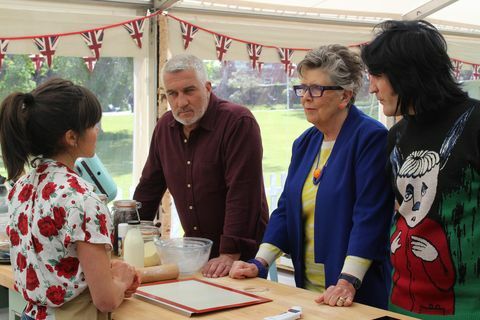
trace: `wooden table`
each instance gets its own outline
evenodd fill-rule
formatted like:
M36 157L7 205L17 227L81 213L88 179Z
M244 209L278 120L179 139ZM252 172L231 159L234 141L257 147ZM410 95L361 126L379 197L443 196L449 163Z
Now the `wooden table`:
M193 317L202 319L217 320L261 320L266 317L282 313L292 306L301 306L303 310L303 319L308 320L319 319L370 320L384 316L389 316L400 319L415 319L406 316L356 303L349 307L342 308L316 304L314 300L319 294L313 292L258 278L251 279L237 280L226 277L215 279L209 279L198 276L198 278L232 288L245 291L274 300L273 301L257 305L211 313ZM125 300L113 315L113 320L125 320L138 319L145 320L152 319L185 320L189 318L153 304L142 301L135 298ZM13 289L13 276L9 265L0 265L0 285Z

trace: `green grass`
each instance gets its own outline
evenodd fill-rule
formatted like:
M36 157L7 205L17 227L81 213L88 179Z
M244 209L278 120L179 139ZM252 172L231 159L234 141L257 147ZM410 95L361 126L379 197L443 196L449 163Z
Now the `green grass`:
M130 198L130 189L132 185L133 151L133 136L134 116L130 113L104 113L102 118L101 125L102 131L99 135L97 146L97 154L107 169L117 185L118 191L118 197L125 199Z
M101 123L101 127L103 131L110 132L117 132L124 131L130 134L133 134L133 126L134 116L130 113L126 114L124 113L120 114L114 113L103 113Z
M261 130L263 147L264 151L263 155L263 172L268 184L268 176L272 173L286 172L290 163L292 143L304 130L312 125L306 121L303 110L280 110L276 111L252 111L260 126Z

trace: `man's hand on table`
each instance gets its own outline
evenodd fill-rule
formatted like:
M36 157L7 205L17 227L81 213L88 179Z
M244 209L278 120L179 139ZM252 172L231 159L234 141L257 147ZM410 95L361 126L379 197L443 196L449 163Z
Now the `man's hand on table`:
M205 266L203 267L202 272L203 276L207 277L212 278L222 277L228 275L231 268L234 262L240 258L240 253L236 254L220 254L219 257L209 260Z

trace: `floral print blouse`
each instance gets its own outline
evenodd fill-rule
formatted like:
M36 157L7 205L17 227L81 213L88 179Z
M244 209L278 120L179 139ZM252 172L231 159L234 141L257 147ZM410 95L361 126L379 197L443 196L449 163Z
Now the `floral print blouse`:
M15 288L27 302L26 314L35 319L55 319L55 308L75 298L88 287L77 256L76 241L106 245L106 250L111 250L111 235L112 225L107 208L94 192L94 186L80 178L75 172L59 162L45 159L15 184L9 194L9 206L10 222L7 228L11 244L11 261L14 274Z

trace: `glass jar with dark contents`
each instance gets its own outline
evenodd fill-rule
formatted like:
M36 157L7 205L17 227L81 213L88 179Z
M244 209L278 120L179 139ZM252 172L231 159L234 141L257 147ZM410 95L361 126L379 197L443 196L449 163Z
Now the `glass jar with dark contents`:
M122 223L126 223L131 220L135 220L140 221L138 210L141 206L141 203L134 200L117 200L113 202L112 215L113 224L114 228L113 243L114 254L119 256L118 237L118 224Z

